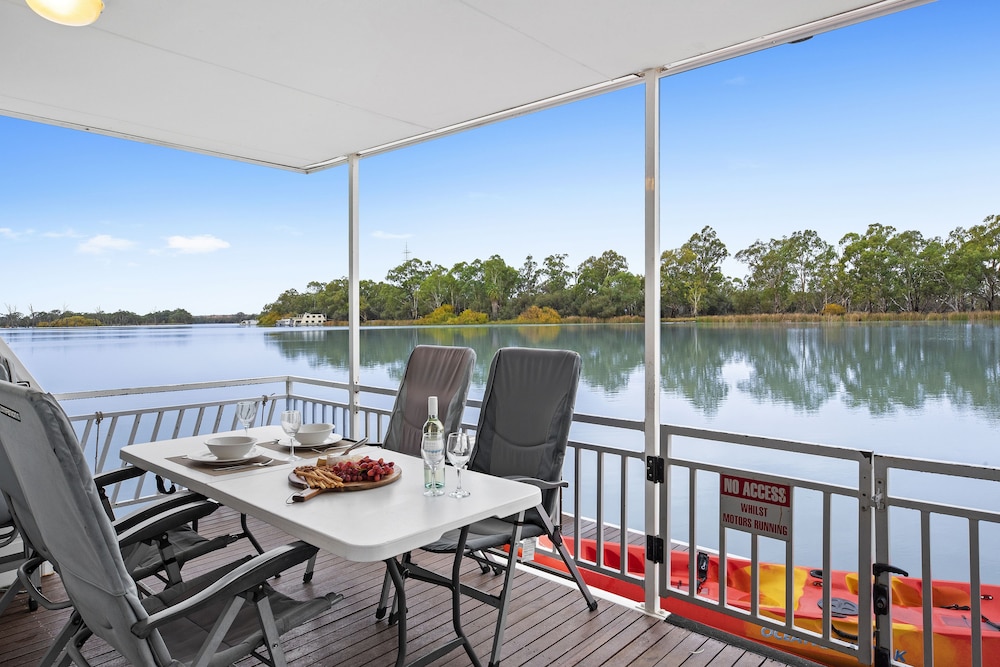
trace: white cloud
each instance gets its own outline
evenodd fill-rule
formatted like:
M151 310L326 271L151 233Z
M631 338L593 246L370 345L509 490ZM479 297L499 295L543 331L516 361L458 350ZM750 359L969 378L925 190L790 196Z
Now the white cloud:
M375 238L386 240L391 240L406 239L410 238L414 235L409 233L403 234L395 234L386 232L380 231L376 231L371 235Z
M48 238L82 238L83 235L71 229L67 229L60 232L52 231L43 233L43 237Z
M172 236L167 238L167 243L168 249L175 250L184 254L197 254L210 253L230 247L230 243L211 235L199 235L190 237L178 236Z
M92 237L78 246L78 251L83 253L94 254L101 254L107 251L121 251L128 250L135 246L135 242L125 239L115 238L109 235L103 234Z
M725 85L736 86L743 86L748 84L747 78L743 76L737 76L729 79L724 82Z
M0 237L12 239L17 238L18 234L13 231L12 229L4 227L0 227Z

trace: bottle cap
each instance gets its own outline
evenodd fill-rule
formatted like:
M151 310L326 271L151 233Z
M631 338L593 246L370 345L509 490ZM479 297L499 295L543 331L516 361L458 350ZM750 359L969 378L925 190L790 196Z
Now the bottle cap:
M437 416L438 412L438 400L437 396L428 396L428 416Z

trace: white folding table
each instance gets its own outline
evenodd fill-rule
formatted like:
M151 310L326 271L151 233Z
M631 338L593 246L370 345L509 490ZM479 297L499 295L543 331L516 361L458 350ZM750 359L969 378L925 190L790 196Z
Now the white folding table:
M518 515L542 502L538 487L470 471L463 473L463 484L472 494L463 499L423 496L423 465L420 459L375 448L361 448L354 453L390 459L403 471L400 480L381 487L356 492L327 492L305 502L291 503L290 496L297 491L287 479L295 465L314 462L309 460L262 468L244 468L222 475L169 459L205 451L205 435L126 446L121 451L121 459L215 500L235 510L279 528L287 534L336 555L358 562L386 561L399 597L399 650L396 665L405 664L406 644L405 594L398 556L436 541L447 531L465 528L476 521L495 516ZM452 578L454 639L411 664L424 665L462 645L476 666L480 663L462 629L459 615L461 588L457 578L462 555L457 552ZM251 428L250 433L261 441L287 438L278 426ZM448 469L447 485L455 483L455 471ZM299 447L297 453L304 457L316 454Z

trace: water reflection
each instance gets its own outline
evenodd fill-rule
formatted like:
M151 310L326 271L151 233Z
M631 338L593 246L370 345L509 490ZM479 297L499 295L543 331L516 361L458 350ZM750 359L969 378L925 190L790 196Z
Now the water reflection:
M926 324L790 326L772 325L744 326L664 325L662 332L661 387L665 395L681 398L705 417L715 416L735 392L761 405L783 405L804 413L815 413L835 401L850 409L863 410L874 417L924 409L929 402L947 401L954 410L972 410L992 421L1000 416L1000 328L990 325ZM484 384L492 356L499 347L518 346L573 349L583 357L582 380L589 386L611 398L641 379L643 366L643 331L641 325L564 325L536 327L501 326L467 327L383 328L362 331L362 368L379 368L398 382L410 351L417 344L464 345L477 351L476 384ZM343 330L268 331L267 339L286 359L304 361L311 367L347 370L347 332Z

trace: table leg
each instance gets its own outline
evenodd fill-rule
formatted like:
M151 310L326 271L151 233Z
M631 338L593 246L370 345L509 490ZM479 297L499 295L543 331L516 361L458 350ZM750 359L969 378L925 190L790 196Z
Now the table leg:
M398 561L394 558L386 559L387 570L395 588L395 597L399 610L396 617L397 627L397 637L398 645L396 666L401 667L405 666L406 650L406 604L404 579Z
M461 623L461 589L460 572L469 530L468 526L461 529L456 551L452 574L452 600L453 626L457 637L461 642L474 667L481 667L481 663L474 651L470 641L464 633Z
M451 581L439 575L426 581L449 587L452 591L452 620L456 637L410 663L409 667L422 667L428 665L461 646L467 654L473 667L483 667L474 651L470 641L464 633L461 623L461 593L460 570L469 530L466 526L461 530L453 564ZM405 582L408 563L401 563L394 558L385 560L389 575L396 589L397 610L396 615L398 645L396 667L404 667L406 658L406 613Z

